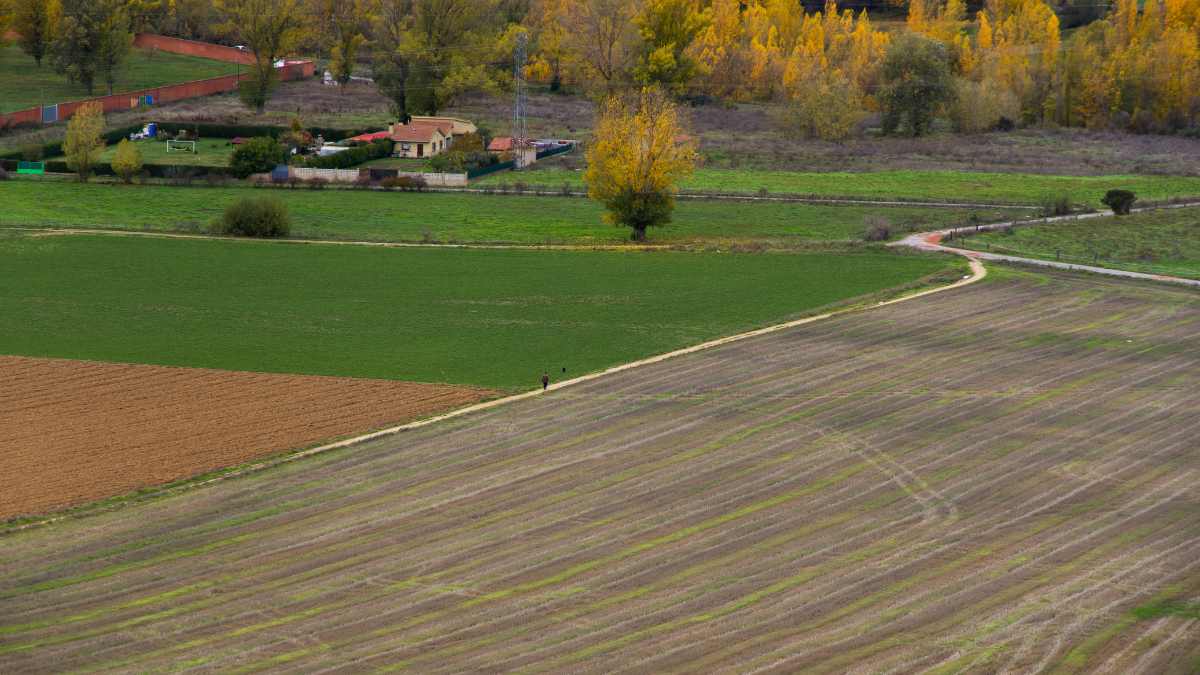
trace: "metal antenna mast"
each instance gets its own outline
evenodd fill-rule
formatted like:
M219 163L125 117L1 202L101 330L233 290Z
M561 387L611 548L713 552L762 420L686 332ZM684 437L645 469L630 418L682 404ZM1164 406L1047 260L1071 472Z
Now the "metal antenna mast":
M513 117L513 126L512 133L514 150L520 145L525 144L528 139L526 121L526 86L523 74L526 58L527 37L525 33L520 33L518 37L515 51L514 66L515 101Z

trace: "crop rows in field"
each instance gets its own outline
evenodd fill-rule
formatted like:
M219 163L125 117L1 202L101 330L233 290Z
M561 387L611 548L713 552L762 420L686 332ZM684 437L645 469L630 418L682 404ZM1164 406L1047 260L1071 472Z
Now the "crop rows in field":
M0 356L0 429L0 520L90 501L244 462L261 456L454 408L478 401L489 392L471 388L390 381L254 373Z
M547 395L129 510L8 538L0 558L0 670L218 668L304 669L405 667L420 672L487 670L748 672L951 669L1152 672L1193 662L1200 648L1193 617L1167 610L1200 594L1200 505L1195 494L1200 426L1200 301L1189 291L1130 286L1084 278L1003 272L965 289L731 344L596 380Z

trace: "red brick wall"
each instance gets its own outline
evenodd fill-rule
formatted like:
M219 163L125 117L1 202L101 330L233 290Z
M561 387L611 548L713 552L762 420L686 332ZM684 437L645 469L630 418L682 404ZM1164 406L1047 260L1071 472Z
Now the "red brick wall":
M40 114L41 112L39 108L31 108L6 114L0 114L0 128L7 126L11 126L25 124L39 124L41 119Z
M134 46L138 48L152 49L234 63L250 64L254 63L254 56L249 52L225 46L145 33L139 33L135 35Z
M84 104L93 101L100 102L106 112L126 110L136 106L130 103L144 95L153 95L155 103L163 103L233 91L237 89L238 75L229 75L219 77L166 86L59 104L58 117L60 121L66 119ZM232 48L148 34L138 34L135 39L135 46L147 48L155 47L165 51L224 60L248 58L250 63L254 61L251 55ZM279 71L280 80L286 81L312 77L315 71L315 64L310 61L289 61ZM21 124L38 124L41 120L41 110L37 107L0 115L0 128Z

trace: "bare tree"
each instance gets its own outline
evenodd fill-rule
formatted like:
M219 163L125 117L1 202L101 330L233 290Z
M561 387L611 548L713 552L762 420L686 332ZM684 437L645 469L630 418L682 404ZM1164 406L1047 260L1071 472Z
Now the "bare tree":
M610 92L619 87L627 74L637 37L633 24L635 9L631 0L580 0L564 18L568 29L578 39L569 42L578 62L585 67L588 75L601 81L606 91Z

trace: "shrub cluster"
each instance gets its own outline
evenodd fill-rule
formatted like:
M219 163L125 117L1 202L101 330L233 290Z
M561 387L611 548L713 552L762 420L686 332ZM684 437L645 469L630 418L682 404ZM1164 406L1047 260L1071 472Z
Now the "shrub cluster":
M269 136L258 136L250 139L236 147L230 159L230 166L235 176L242 179L256 173L270 172L276 165L286 162L287 156L285 148L274 138Z
M290 219L286 206L278 199L266 196L240 198L225 209L222 219L213 225L213 232L217 234L264 238L276 238L288 236L290 229Z
M1040 207L1041 214L1046 217L1066 215L1070 214L1072 210L1072 203L1069 195L1054 195L1043 197Z
M456 151L451 151L431 158L429 164L431 169L436 172L459 173L486 168L497 164L501 161L497 155L484 151L472 151L468 152Z
M317 168L342 169L357 166L371 160L385 158L391 155L393 147L393 141L386 139L380 139L367 144L356 145L347 150L334 154L321 157L311 157L306 160L306 166Z
M1107 206L1109 206L1116 215L1128 215L1131 211L1133 205L1136 201L1136 196L1132 191L1116 189L1107 192L1101 202Z
M407 191L413 190L420 191L426 187L426 183L423 177L415 176L393 176L382 179L379 186L389 189L399 189Z
M877 216L868 216L865 220L866 227L863 237L865 241L872 242L877 242L886 241L891 237L892 231L891 223L885 218Z

